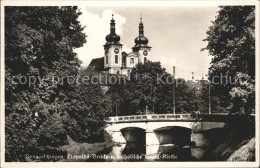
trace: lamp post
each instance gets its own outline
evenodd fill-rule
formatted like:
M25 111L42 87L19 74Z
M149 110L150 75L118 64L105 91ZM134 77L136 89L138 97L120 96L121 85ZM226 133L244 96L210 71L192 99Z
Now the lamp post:
M117 104L116 106L116 117L117 115Z
M208 96L209 96L208 101L208 108L209 112L208 110L209 114L211 114L211 82L208 78L209 91ZM207 77L209 76L207 75L206 75Z
M153 94L154 102L155 100L155 90L153 86ZM154 113L154 107L155 101L154 103L153 101L153 115Z
M209 79L209 114L211 114L211 97L210 99L211 95L211 91L210 93L211 86L211 83Z
M173 114L176 114L175 109L176 108L175 105L175 66L173 66Z

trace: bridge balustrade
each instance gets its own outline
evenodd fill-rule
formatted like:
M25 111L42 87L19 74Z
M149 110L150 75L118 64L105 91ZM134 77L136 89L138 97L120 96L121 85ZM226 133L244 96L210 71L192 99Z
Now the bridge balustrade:
M198 115L190 114L155 114L141 115L121 116L110 117L105 121L109 123L118 122L123 122L140 121L167 120L185 120L204 121L209 121L213 122L220 121L224 121L228 119L236 118L238 119L239 118L243 119L243 118L247 117L254 121L255 116L253 115L243 115L233 114L229 115L228 113L218 113L214 114L196 114Z
M150 114L148 115L139 115L125 116L109 117L107 121L108 122L122 122L139 121L156 120L188 120L192 119L191 115L189 114Z

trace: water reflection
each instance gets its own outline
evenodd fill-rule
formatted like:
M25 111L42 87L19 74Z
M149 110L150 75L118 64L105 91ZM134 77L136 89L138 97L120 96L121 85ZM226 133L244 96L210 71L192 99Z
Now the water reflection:
M119 146L114 146L112 149L111 153L110 154L111 156L116 158L118 156L116 155L122 154L124 149L126 146L126 144L122 144Z
M159 147L158 153L163 155L161 156L163 157L159 158L159 160L168 161L178 160L179 161L188 160L192 160L191 155L190 148L185 148L181 146L171 145L163 145ZM174 158L172 155L176 156ZM171 156L173 157L172 159Z
M146 154L149 155L157 154L159 149L160 145L148 145L150 146L146 146Z
M210 158L207 158L211 155L207 155L208 153L207 149L205 148L200 147L202 148L191 148L191 153L192 157L193 157L197 160L205 160Z
M107 160L108 161L188 161L201 160L205 160L207 155L208 155L207 152L206 148L203 148L191 146L183 146L170 144L164 145L152 145L150 146L140 145L133 143L129 143L127 144L123 144L118 146L114 146L112 150L109 155L111 155L113 159Z

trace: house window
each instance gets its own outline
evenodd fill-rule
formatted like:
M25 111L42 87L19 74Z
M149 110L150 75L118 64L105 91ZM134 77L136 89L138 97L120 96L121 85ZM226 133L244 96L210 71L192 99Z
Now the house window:
M130 76L130 72L131 73L129 69L127 72L127 76Z
M130 64L134 64L134 58L131 58L130 60Z
M148 62L147 61L147 57L144 57L144 63Z
M117 72L118 76L120 73L118 70Z

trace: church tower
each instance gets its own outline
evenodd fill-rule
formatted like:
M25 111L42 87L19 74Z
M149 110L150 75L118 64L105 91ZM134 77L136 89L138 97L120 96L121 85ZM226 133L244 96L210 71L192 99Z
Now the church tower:
M132 47L133 52L137 54L138 56L138 58L139 62L144 63L147 61L150 56L150 52L151 48L152 47L148 46L149 39L144 36L144 27L142 21L142 16L140 17L139 30L139 35L136 39L135 37L135 45L136 46Z
M108 71L111 74L121 74L122 60L122 45L120 42L120 36L116 34L115 29L115 21L113 17L114 16L112 13L112 17L110 25L110 34L106 36L106 43L104 46L105 53L104 60L104 69Z

